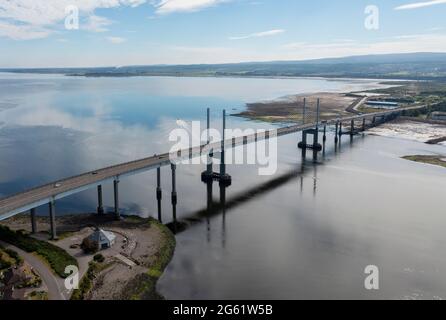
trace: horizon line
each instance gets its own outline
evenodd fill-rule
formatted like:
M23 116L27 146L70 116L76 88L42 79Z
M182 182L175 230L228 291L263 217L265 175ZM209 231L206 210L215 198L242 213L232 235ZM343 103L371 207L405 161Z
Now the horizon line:
M228 62L214 63L190 63L186 64L176 63L168 64L170 63L160 64L139 64L131 65L133 64L115 66L117 65L97 66L88 66L72 67L68 66L60 67L52 67L48 66L44 67L1 67L0 65L0 70L15 70L19 69L28 70L51 69L55 70L60 69L89 69L110 68L121 69L119 68L138 67L161 67L184 66L199 66L222 65L252 64L271 63L301 62L317 61L342 59L364 57L388 56L395 55L400 55L433 54L431 55L440 54L446 54L446 51L442 52L422 51L413 51L415 52L399 53L390 53L368 54L360 55L342 56L336 57L332 56L330 57L310 59L282 60L262 60L256 61L252 60L248 61Z

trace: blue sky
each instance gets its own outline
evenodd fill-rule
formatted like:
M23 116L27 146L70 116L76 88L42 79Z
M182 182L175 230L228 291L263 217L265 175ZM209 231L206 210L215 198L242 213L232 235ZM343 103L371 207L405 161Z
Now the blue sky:
M432 51L437 52L446 52L446 0L338 0L334 1L322 0L303 1L289 0L13 0L0 0L0 67L53 67L110 66L152 64L218 63L247 61L292 60L367 54ZM370 4L379 9L379 28L370 30L365 27L365 19L371 15L364 12ZM64 27L69 11L65 8L75 5L79 13L79 30L68 30Z

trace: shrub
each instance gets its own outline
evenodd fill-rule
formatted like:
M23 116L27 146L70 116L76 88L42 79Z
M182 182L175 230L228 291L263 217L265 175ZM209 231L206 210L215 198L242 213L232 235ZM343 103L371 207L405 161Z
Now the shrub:
M17 264L21 264L23 261L23 260L18 254L16 251L9 249L5 249L2 251L6 252L9 256L15 260Z
M93 241L88 237L86 238L84 238L81 245L82 250L87 254L92 254L97 252L98 250L98 246L97 242Z
M70 256L66 251L48 242L35 239L21 232L16 233L5 226L0 226L0 239L1 239L29 253L36 253L47 261L56 274L63 278L68 276L65 272L65 268L70 265L78 266L77 261L74 257Z
M96 254L93 259L94 259L94 261L101 263L105 261L105 259L103 255L101 254Z

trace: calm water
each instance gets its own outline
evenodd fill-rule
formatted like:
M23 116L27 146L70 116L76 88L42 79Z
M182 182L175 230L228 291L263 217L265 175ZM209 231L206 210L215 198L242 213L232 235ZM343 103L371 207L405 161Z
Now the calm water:
M445 228L446 224L444 191L446 187L445 169L413 163L399 159L402 155L439 153L446 155L446 147L368 135L343 140L341 150L334 150L333 137L329 137L325 154L316 165L309 161L304 164L296 147L299 136L294 135L279 139L279 170L275 176L259 177L255 166L228 166L227 171L234 177L232 186L224 190L213 184L213 207L207 208L207 186L201 183L199 176L204 166L178 166L179 218L189 226L177 236L177 248L174 258L159 283L159 291L169 299L230 298L274 299L325 298L446 298ZM218 128L221 110L225 108L231 112L243 109L246 102L275 98L289 94L320 91L341 91L360 90L377 85L367 81L328 81L321 79L250 79L152 78L95 79L0 74L0 195L4 196L36 185L89 170L166 151L169 147L168 134L176 125L176 120L204 120L205 107L212 108L213 126ZM156 216L155 176L150 172L121 181L121 203L125 212ZM59 214L92 211L96 206L95 191L91 190L57 202ZM377 264L381 272L381 289L375 293L364 290L364 267ZM169 202L170 174L166 167L163 171L163 221L170 222L172 209ZM230 117L229 127L264 127L269 125ZM112 186L105 186L105 204L112 205ZM41 208L40 213L45 214L47 208Z

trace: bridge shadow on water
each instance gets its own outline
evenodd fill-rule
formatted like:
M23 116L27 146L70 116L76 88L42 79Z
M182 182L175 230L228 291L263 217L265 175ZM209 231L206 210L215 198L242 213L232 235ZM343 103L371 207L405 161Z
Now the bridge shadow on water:
M179 234L197 225L207 224L208 240L210 242L210 225L211 219L220 216L222 217L222 232L223 246L225 245L226 233L226 217L228 212L275 190L285 185L291 181L299 179L301 194L304 188L304 178L312 174L313 182L313 196L315 197L317 193L317 177L318 167L324 164L334 158L340 157L343 149L355 147L355 140L366 138L364 133L356 138L350 136L347 142L342 139L335 143L333 148L327 149L327 143L323 143L323 148L321 152L313 152L313 159L309 160L306 156L301 158L301 163L291 170L276 176L272 179L241 192L234 195L228 200L226 196L228 186L220 185L215 186L219 189L219 201L216 201L213 197L214 182L206 182L206 207L187 214L180 219L176 219L165 225L175 234ZM176 204L172 210L176 212Z

